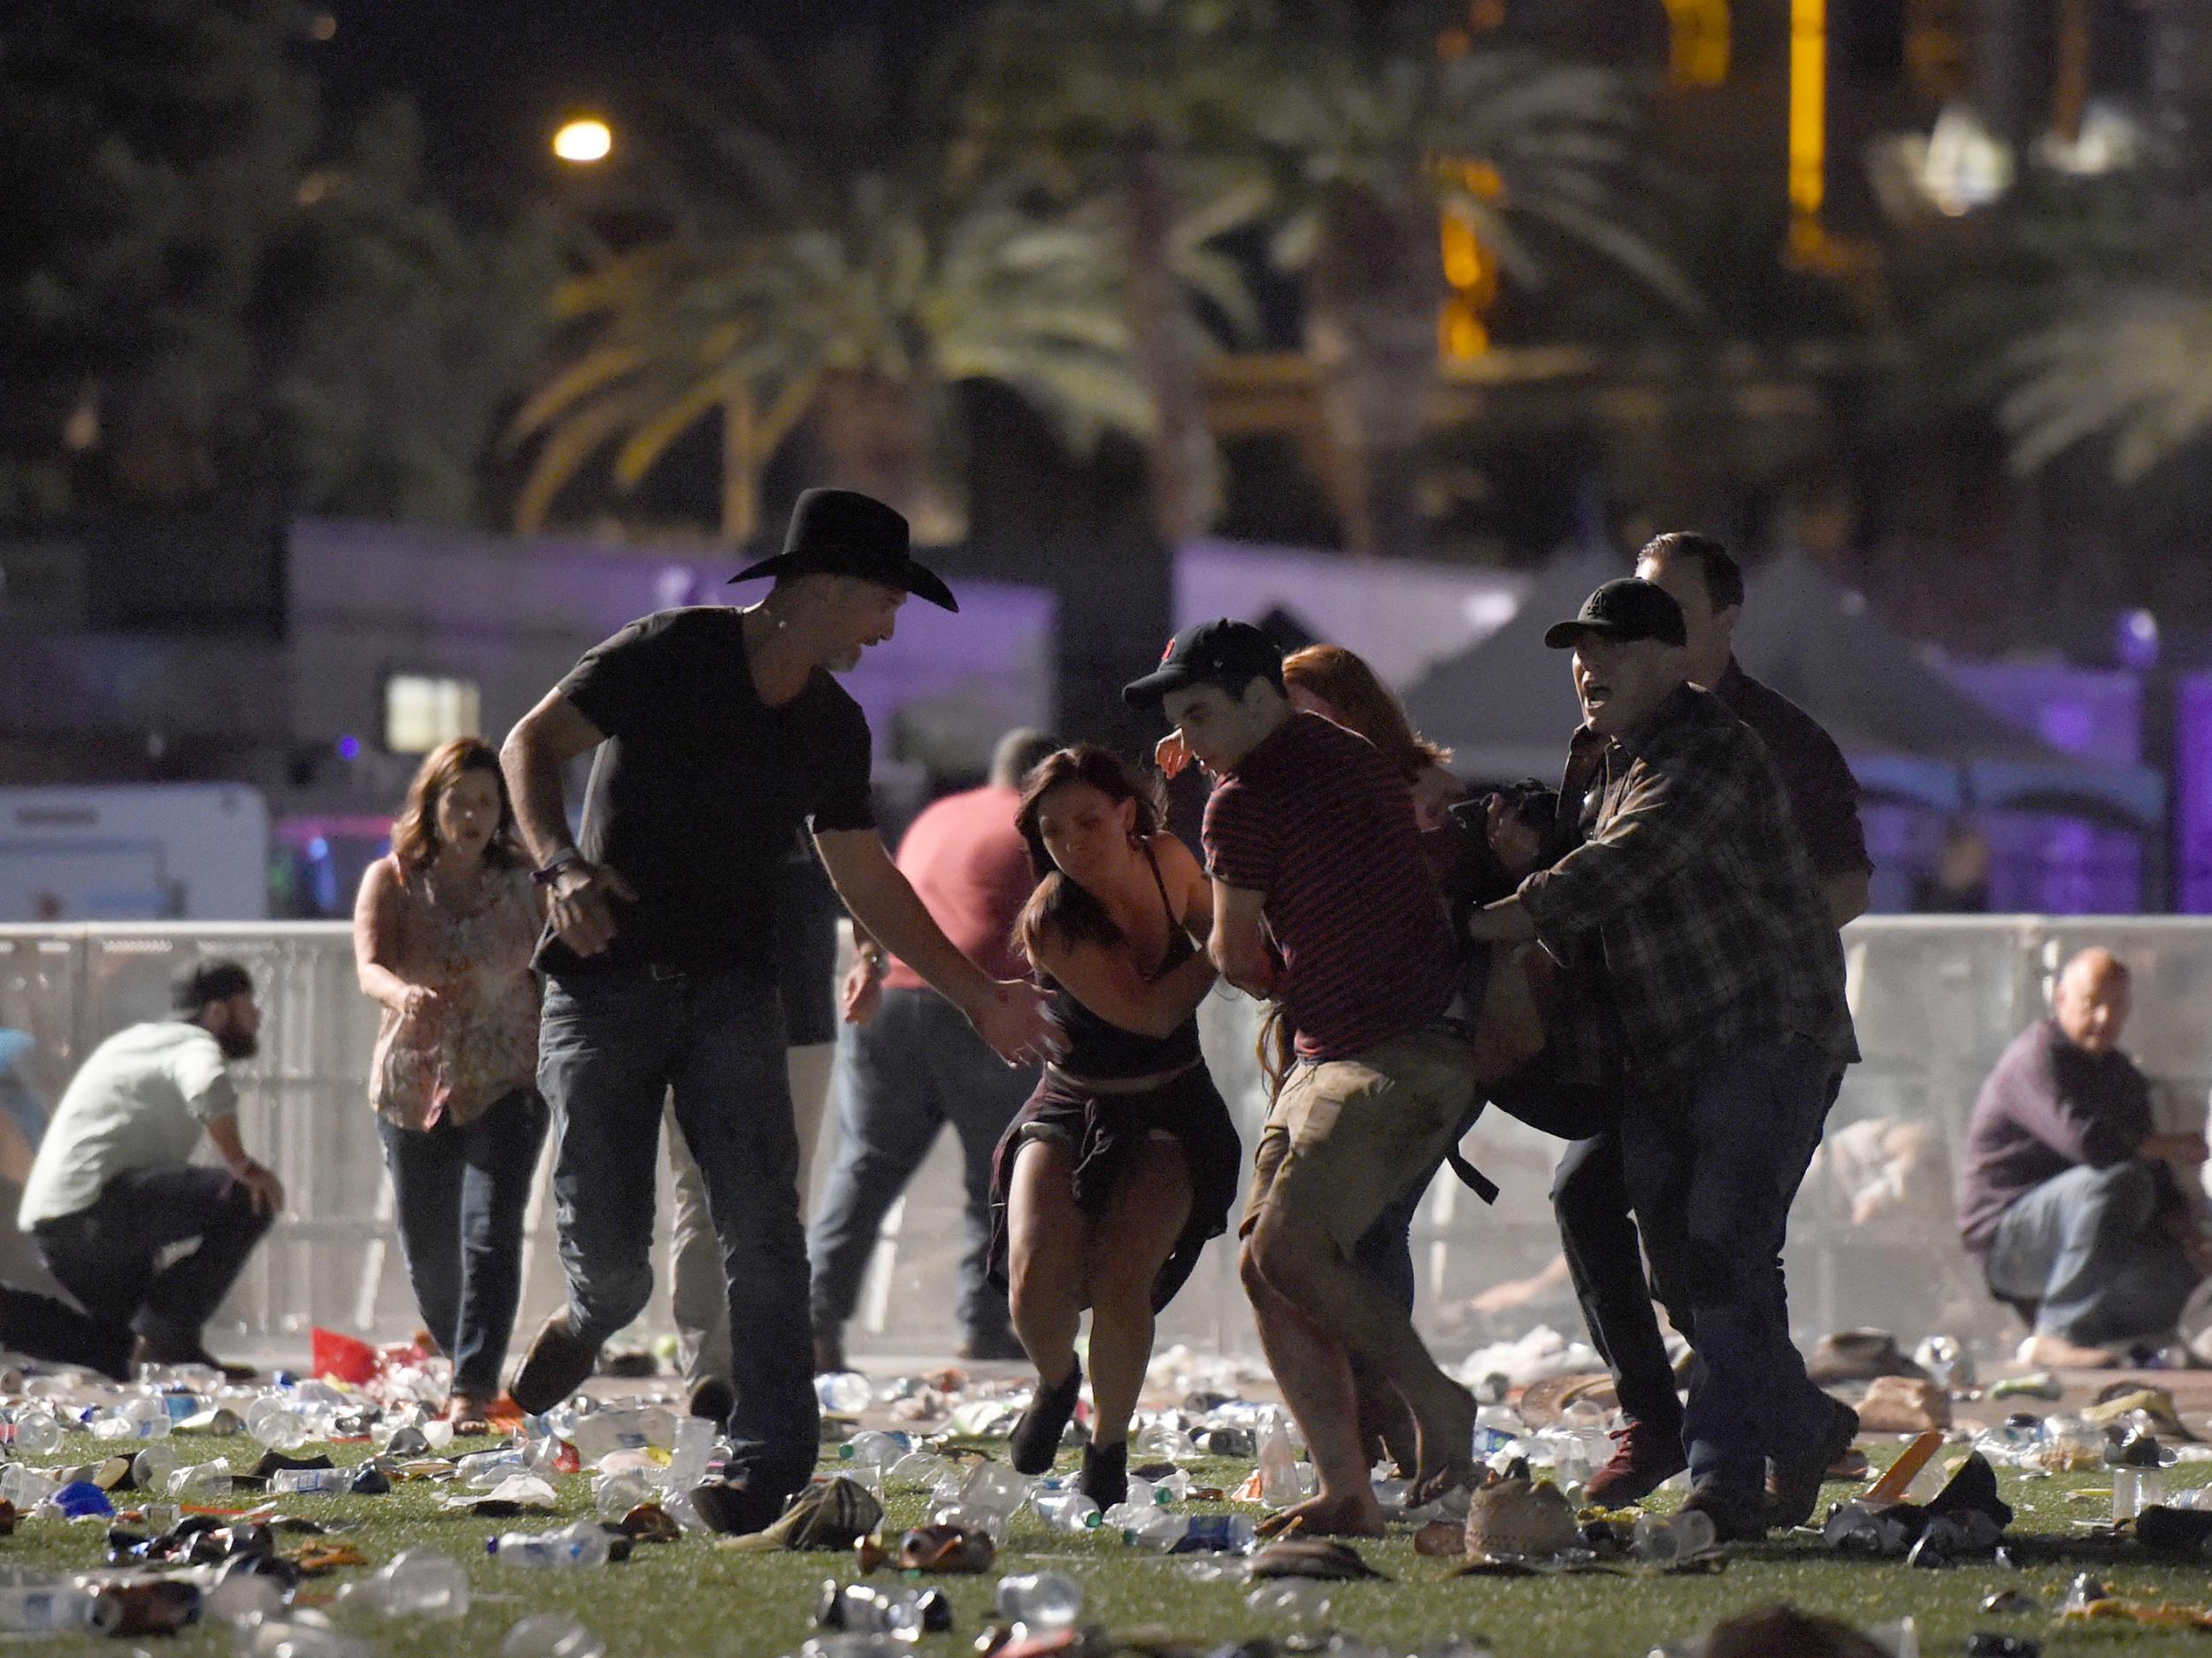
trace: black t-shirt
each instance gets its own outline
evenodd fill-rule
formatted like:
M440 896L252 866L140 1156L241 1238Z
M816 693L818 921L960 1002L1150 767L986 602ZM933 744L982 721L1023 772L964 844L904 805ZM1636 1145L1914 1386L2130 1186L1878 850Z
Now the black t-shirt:
M650 964L690 972L772 963L777 892L796 833L872 829L870 733L861 708L825 671L816 670L797 698L778 708L763 704L753 683L739 610L696 606L658 612L633 623L587 653L557 688L606 736L591 771L579 843L584 856L616 870L639 894L636 903L616 902L617 936L607 952L583 959L548 932L536 959L552 975Z

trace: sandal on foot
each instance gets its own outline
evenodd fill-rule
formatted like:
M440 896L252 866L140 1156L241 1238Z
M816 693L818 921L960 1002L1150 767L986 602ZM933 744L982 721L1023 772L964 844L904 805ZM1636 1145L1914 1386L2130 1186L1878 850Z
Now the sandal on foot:
M1079 1362L1061 1383L1048 1387L1041 1384L1010 1435L1010 1451L1014 1470L1027 1477L1041 1476L1051 1469L1064 1433L1074 1410L1082 1384L1082 1371Z
M445 1416L456 1437L488 1436L492 1432L487 1408L482 1401L470 1395L456 1393L449 1397Z

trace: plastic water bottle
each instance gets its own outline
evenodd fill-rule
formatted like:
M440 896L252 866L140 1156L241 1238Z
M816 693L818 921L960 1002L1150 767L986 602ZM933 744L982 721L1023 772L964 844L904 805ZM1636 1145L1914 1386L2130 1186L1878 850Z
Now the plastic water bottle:
M1285 1508L1302 1501L1307 1493L1305 1482L1280 1414L1271 1411L1259 1444L1258 1462L1262 1502L1269 1508Z
M471 1603L471 1588L466 1571L458 1562L435 1551L418 1548L403 1551L376 1573L372 1582L371 1603L386 1616L418 1616L435 1620L456 1619L466 1615Z
M863 1431L840 1447L839 1454L841 1460L863 1466L887 1469L894 1466L914 1449L911 1436L902 1432Z
M1081 1492L1069 1489L1040 1493L1033 1501L1034 1510L1048 1527L1056 1531L1075 1533L1098 1529L1102 1524L1101 1512L1095 1501Z
M603 1658L608 1646L578 1619L565 1614L547 1613L526 1617L512 1626L499 1648L503 1658Z
M120 1620L123 1609L120 1602L103 1599L63 1580L46 1583L13 1584L0 1587L0 1631L62 1635L95 1631L110 1631Z
M1059 1629L1074 1624L1079 1616L1085 1598L1081 1584L1062 1574L1049 1570L1010 1575L1001 1579L997 1591L997 1608L1001 1617L1025 1625L1033 1631Z
M926 1451L913 1451L897 1459L885 1470L884 1477L887 1485L937 1487L954 1471L953 1466L943 1458Z
M1133 1532L1125 1533L1130 1542L1153 1552L1176 1554L1203 1552L1240 1554L1250 1550L1256 1538L1256 1524L1250 1516L1242 1514L1186 1515L1155 1508Z
M330 1467L324 1469L278 1470L270 1476L268 1490L273 1494L344 1494L352 1489L353 1470Z
M507 1564L533 1568L572 1567L595 1567L605 1565L610 1551L607 1536L595 1524L580 1522L557 1531L542 1533L510 1532L487 1541L487 1552Z
M165 1408L156 1399L142 1396L132 1399L113 1410L101 1415L92 1424L94 1436L100 1440L151 1439L168 1436L172 1424Z
M854 1416L865 1409L873 1399L873 1389L864 1376L850 1371L839 1371L816 1377L817 1397L823 1410L840 1416Z

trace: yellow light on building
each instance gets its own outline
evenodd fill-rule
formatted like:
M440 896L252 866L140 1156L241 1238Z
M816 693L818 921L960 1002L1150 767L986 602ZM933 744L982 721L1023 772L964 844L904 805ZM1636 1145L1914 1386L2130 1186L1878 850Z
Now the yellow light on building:
M1717 87L1725 83L1731 67L1732 27L1728 0L1664 0L1670 24L1669 80L1674 87Z
M1824 201L1826 0L1793 0L1790 65L1788 195L1794 221L1811 226L1816 237L1816 222ZM1801 234L1793 225L1793 241Z
M611 129L604 121L595 118L580 118L567 122L557 130L552 139L552 152L562 160L576 165L588 165L603 159L611 153L612 140Z

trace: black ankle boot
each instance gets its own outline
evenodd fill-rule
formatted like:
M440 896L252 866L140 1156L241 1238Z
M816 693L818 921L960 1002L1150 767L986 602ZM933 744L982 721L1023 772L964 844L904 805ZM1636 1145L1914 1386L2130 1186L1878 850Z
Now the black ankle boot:
M1094 1444L1085 1447L1083 1470L1077 1482L1077 1489L1092 1500L1102 1512L1125 1501L1128 1496L1128 1444L1125 1439L1104 1448Z
M1010 1449L1013 1468L1028 1478L1043 1475L1051 1469L1067 1424L1072 1416L1081 1387L1082 1371L1079 1362L1062 1383L1048 1388L1041 1384L1010 1435Z

